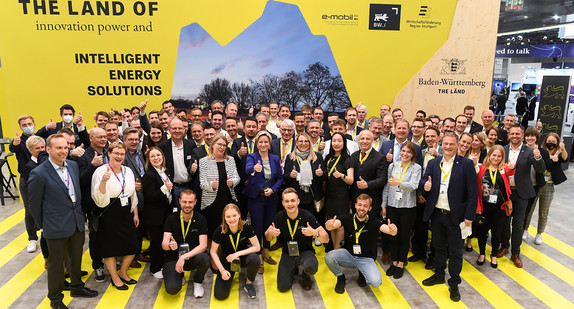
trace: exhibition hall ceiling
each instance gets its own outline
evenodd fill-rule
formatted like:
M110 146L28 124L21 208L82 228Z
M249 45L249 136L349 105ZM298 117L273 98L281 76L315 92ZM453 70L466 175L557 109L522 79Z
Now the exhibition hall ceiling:
M501 0L498 33L504 33L516 31L570 23L574 22L572 18L567 18L567 15L574 14L574 0L523 0L523 8L519 10L512 10L506 11L506 0Z

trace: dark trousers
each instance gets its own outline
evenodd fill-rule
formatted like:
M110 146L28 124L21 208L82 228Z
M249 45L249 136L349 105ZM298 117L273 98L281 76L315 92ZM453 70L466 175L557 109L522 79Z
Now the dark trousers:
M146 229L150 238L150 247L149 245L150 253L150 269L151 273L155 273L161 270L163 266L164 262L164 251L162 247L163 233L163 226L159 225L147 225Z
M416 209L416 213L414 227L414 233L411 241L413 254L420 257L426 258L427 247L428 235L428 229L429 223L423 221L425 203L417 203Z
M29 209L28 204L28 194L27 185L24 178L20 177L19 184L20 192L24 206L25 212L25 225L28 236L28 240L38 240L36 224L34 219Z
M47 242L43 234L43 233L41 234L40 245L42 254L45 260L47 261L49 254L49 252Z
M168 294L173 295L177 294L181 290L182 284L182 280L184 273L180 273L175 270L175 266L177 262L177 260L166 262L163 268L163 273L165 289ZM189 259L185 262L183 267L185 271L190 271L196 268L196 272L193 279L194 283L202 283L204 279L205 274L209 267L210 263L210 256L205 252L203 252Z
M410 243L409 243L412 227L413 227L416 215L416 208L403 208L387 207L387 218L396 225L398 230L396 236L389 236L389 241L391 260L396 261L404 262L406 261Z
M92 268L95 270L99 268L103 268L104 266L103 258L101 256L97 247L97 232L91 231L89 233L89 244L90 256L92 260Z
M500 209L500 205L485 203L483 203L483 215L485 218L485 222L481 225L477 225L477 234L480 254L485 256L485 251L488 231L490 230L492 234L491 243L492 247L492 251L491 256L496 256L498 250L500 246L502 235L502 231L503 227L506 217L504 210Z
M70 237L55 239L47 239L47 243L50 253L48 259L48 268L47 272L48 278L48 298L53 302L61 301L64 295L62 294L65 279L64 272L64 261L70 258L69 266L71 282L70 286L71 290L85 286L81 278L81 262L83 250L83 246L85 237L83 232L77 230Z
M272 223L276 213L278 201L278 197L277 193L276 193L268 197L260 195L255 199L249 199L248 202L249 214L250 212L252 226L256 235L261 240L262 238L262 248L269 248L271 243L265 239L264 234L267 229Z
M447 283L452 287L461 283L460 273L462 269L462 253L464 241L461 237L461 231L458 224L453 224L451 217L451 214L444 214L436 207L431 219L432 243L435 251L435 255L434 259L435 263L435 273L440 276L444 277L447 261L447 253L449 262L448 267L450 278Z
M232 285L233 280L235 273L230 271L230 278L225 281L219 273L217 276L214 285L214 297L219 300L224 300L229 296ZM242 267L246 267L247 278L250 282L254 282L260 263L259 255L255 253L251 253L246 256L241 256L240 258ZM230 263L224 258L220 258L224 268L228 270L230 269Z
M503 230L502 239L502 248L510 248L510 240L512 245L511 250L511 254L520 254L520 247L522 242L522 238L527 202L529 201L519 198L515 190L512 190L511 198L513 205L513 210L511 216L506 217ZM512 232L510 227L512 224Z
M285 253L282 254L278 267L277 280L277 287L280 292L285 292L292 288L291 287L293 283L293 276L297 271L299 265L302 265L304 273L310 276L315 274L318 270L318 261L313 251L302 251L299 256L292 257Z
M528 200L527 205L525 212L525 216L527 216L530 212L534 206L534 204L537 199L539 193L539 189L541 189L537 186L534 187L536 195L536 196ZM528 229L527 223L526 221L528 220L525 220L523 229L526 230Z

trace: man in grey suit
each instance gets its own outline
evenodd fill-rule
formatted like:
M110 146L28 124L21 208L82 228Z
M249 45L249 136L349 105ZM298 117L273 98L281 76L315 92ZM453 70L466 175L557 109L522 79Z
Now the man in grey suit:
M80 268L85 237L84 230L85 217L81 207L81 195L78 165L73 161L66 159L68 152L67 142L62 134L54 134L47 138L47 145L46 149L50 158L32 171L28 182L29 194L29 205L37 226L42 229L47 242L50 254L48 258L48 298L50 299L52 308L68 308L63 304L64 274L63 260L70 258L69 264L71 281L70 289L72 297L95 297L98 293L85 287L82 281Z
M541 156L539 149L534 149L527 146L523 143L523 128L519 125L515 125L509 128L508 134L510 143L504 146L506 157L506 162L513 165L516 170L514 176L509 176L511 191L511 198L513 206L513 210L511 216L507 217L503 230L502 241L502 247L498 252L497 257L501 257L508 253L510 245L508 240L511 238L512 247L511 250L511 259L516 267L522 268L523 264L520 258L520 248L522 241L523 225L525 217L526 208L528 200L535 197L536 195L531 178L531 167L533 167L537 173L543 173L545 170L545 163ZM510 221L512 218L512 235L510 232Z

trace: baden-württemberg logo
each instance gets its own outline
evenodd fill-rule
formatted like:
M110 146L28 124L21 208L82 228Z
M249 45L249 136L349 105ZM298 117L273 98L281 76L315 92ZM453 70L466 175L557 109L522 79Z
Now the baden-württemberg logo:
M370 4L369 25L369 30L400 30L401 5L377 4Z
M456 58L452 58L450 59L441 59L444 61L444 65L441 70L441 74L466 74L466 69L464 65L464 63L468 60L463 60Z

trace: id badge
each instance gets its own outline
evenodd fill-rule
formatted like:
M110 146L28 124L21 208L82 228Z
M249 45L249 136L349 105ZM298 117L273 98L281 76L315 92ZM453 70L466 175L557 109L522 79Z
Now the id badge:
M299 256L299 250L297 241L289 241L287 245L288 245L288 250L289 256Z
M440 194L445 194L446 192L447 185L446 182L441 182L440 185Z
M353 254L356 255L360 255L362 254L361 250L361 246L359 244L355 244L354 246L353 244Z
M498 199L498 195L496 194L490 194L488 199L488 203L495 204L496 204L496 203Z
M230 269L231 272L239 272L241 267L241 263L239 258L236 258L231 262Z
M76 202L76 198L75 194L71 193L70 196L71 201L74 203Z
M128 206L129 202L129 200L127 196L125 195L121 195L120 198L121 205L122 207L124 206Z
M185 243L183 243L179 245L178 252L178 258L179 258L190 251L190 249L189 244Z
M399 189L397 189L395 194L396 200L401 200L403 196L403 191Z
M178 211L177 207L173 207L173 211L171 212L176 213L178 212Z

